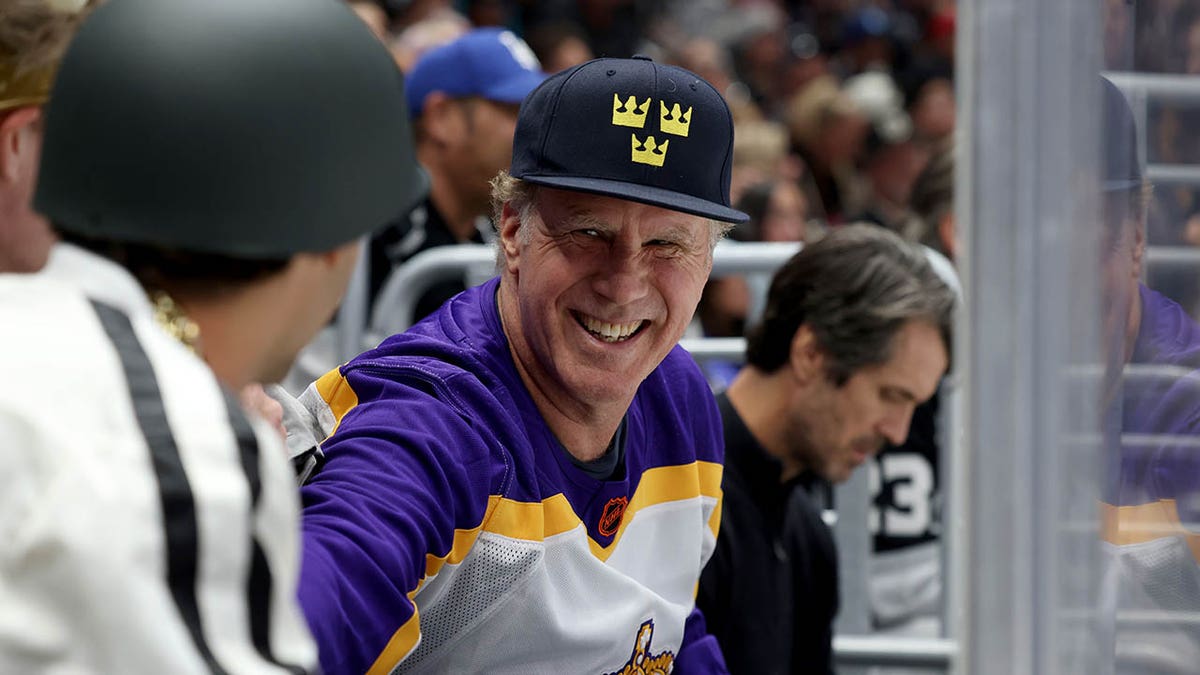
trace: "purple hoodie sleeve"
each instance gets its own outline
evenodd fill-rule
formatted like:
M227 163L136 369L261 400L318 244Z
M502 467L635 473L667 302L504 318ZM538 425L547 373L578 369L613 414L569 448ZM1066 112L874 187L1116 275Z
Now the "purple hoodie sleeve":
M729 675L718 641L708 633L703 615L699 608L694 608L685 623L684 638L677 656L673 672L677 675Z
M392 379L375 376L367 369L349 371L343 386L351 386L358 403L345 413L334 434L322 444L328 461L311 483L303 488L303 552L300 589L300 602L319 647L322 666L327 675L366 672L378 661L386 673L415 647L420 630L412 597L427 574L435 574L452 550L456 531L476 528L484 519L491 487L502 479L504 462L493 462L488 444L469 421L429 394L433 385L419 381L401 385Z

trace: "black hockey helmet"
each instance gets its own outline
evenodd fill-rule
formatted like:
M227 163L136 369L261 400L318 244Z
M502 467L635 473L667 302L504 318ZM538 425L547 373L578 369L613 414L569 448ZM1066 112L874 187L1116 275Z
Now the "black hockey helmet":
M84 22L62 62L45 115L45 137L34 205L62 231L93 238L250 259L285 259L298 252L329 250L388 223L425 196L428 180L415 161L401 74L388 52L343 2L332 0L108 0Z

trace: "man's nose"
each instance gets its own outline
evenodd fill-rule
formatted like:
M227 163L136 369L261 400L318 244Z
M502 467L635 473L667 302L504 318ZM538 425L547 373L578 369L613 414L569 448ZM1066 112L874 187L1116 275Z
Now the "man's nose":
M601 267L596 273L593 284L596 292L615 304L622 305L631 303L644 297L649 291L647 262L636 247L624 242L616 241L609 248Z
M901 410L890 412L882 421L879 428L880 433L893 445L901 445L907 439L913 412L913 406L904 406Z

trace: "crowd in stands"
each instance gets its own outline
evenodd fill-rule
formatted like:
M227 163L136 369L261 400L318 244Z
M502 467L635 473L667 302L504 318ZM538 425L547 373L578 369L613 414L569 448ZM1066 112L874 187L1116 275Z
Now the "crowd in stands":
M925 168L950 163L955 122L954 69L955 4L950 0L821 0L810 2L748 0L590 0L579 2L403 0L351 0L351 5L390 48L402 70L410 72L422 54L478 26L507 27L527 42L548 74L599 56L626 57L638 53L699 73L724 95L734 115L736 129L731 201L753 218L729 234L734 241L813 241L829 228L853 222L871 222L952 255L953 232L940 233L914 205L914 187ZM753 319L766 289L740 278L714 278L701 307L695 334L736 337Z

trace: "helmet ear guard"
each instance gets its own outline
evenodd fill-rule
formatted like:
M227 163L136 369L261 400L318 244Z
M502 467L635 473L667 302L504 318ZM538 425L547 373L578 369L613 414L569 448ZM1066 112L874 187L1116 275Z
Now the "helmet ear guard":
M385 225L425 196L428 180L415 161L402 75L388 52L343 2L325 0L107 0L86 19L60 65L46 113L42 159L34 203L61 231L95 239L252 259L285 259L299 252L330 250Z

